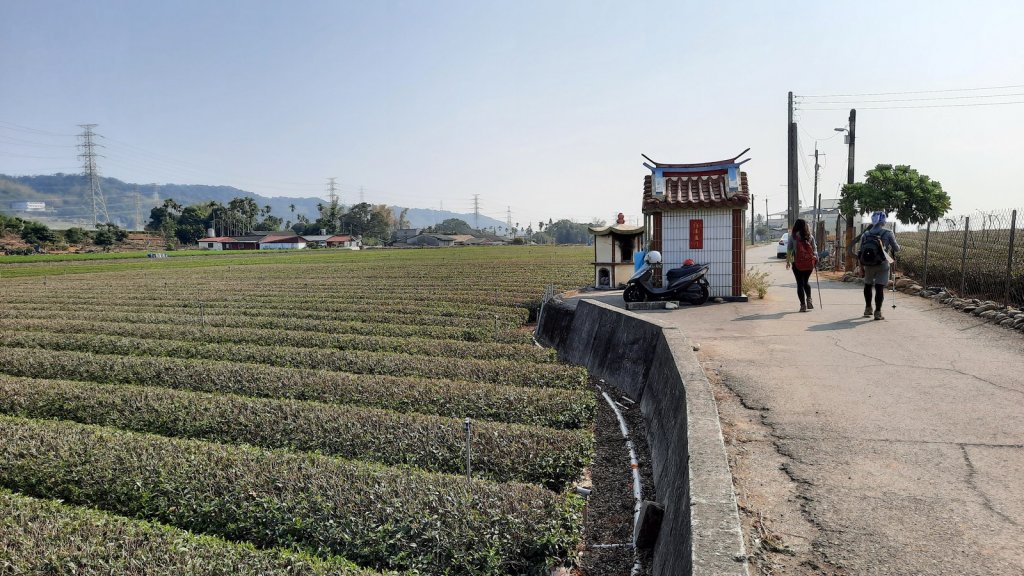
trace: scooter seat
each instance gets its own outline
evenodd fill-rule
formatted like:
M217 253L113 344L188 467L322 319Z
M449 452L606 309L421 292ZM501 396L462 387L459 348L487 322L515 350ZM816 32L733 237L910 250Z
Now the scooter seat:
M700 271L703 267L703 265L697 264L685 266L679 268L671 269L667 272L667 280L671 282L677 279L685 277Z

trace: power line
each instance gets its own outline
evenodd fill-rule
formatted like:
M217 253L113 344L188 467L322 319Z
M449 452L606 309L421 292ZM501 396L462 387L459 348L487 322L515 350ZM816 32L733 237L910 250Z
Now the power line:
M77 136L73 134L56 133L20 125L6 121L0 120L0 128L3 128L11 130L36 134L41 135L59 137L64 138Z
M946 100L959 100L970 99L993 98L1000 98L1019 97L1024 96L1024 93L1007 93L1003 94L964 95L954 96L945 96L918 98L890 99L857 100L839 101L816 101L811 103L815 105L826 104L849 104L872 103L901 102L935 101Z
M996 106L1003 105L1024 104L1024 100L1020 101L1000 102L954 104L921 105L909 106L857 106L858 109L885 110L916 109L937 108L972 107L983 106ZM801 111L828 111L847 110L848 108L800 108Z
M800 124L800 129L811 139L816 142L822 142L830 140L843 133L837 131L831 136L827 138L816 138L811 134Z
M28 146L52 148L71 148L76 146L73 144L51 144L32 141L1 134L0 135L0 139L4 140L7 143L22 146Z
M813 95L805 95L793 96L796 98L818 98L841 97L881 96L896 95L921 94L978 91L994 90L1024 88L1024 84L1020 85L1012 85L989 87L978 87L970 88L950 89L911 91L883 92L877 93L839 94Z

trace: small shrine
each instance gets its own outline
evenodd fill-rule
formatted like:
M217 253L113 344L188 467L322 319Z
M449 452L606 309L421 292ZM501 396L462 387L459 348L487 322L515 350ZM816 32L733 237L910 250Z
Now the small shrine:
M749 149L730 159L690 164L657 162L644 155L647 161L643 165L652 173L644 177L643 199L642 204L647 232L644 239L644 247L661 252L663 261L654 279L657 286L663 281L665 272L691 258L696 263L709 265L708 279L712 296L730 300L743 300L742 282L745 271L745 234L746 210L750 200L747 176L739 167L750 159L739 160Z
M623 214L619 212L615 225L596 227L589 227L589 231L593 236L595 276L594 286L599 289L613 289L622 287L634 272L634 254L641 254L641 240L645 230L644 226L627 225Z

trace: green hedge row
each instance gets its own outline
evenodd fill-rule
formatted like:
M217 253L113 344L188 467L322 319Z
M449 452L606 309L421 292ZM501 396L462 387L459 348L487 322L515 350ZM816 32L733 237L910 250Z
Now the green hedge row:
M375 316L381 313L405 315L493 321L496 316L503 325L519 325L527 322L528 310L519 307L499 306L484 308L471 306L463 307L445 300L426 301L411 303L392 297L376 302L368 302L363 298L346 300L338 298L324 298L305 300L293 297L269 298L242 293L226 299L223 295L183 294L178 297L169 297L165 294L126 294L117 298L118 306L144 307L150 309L176 309L187 303L191 304L202 300L206 309L213 313L247 311L256 308L269 312L283 313L315 311L336 314L359 314L365 316ZM71 293L61 295L50 293L19 298L19 301L42 302L53 305L102 306L110 303L110 298L105 296Z
M67 420L172 436L319 452L348 459L374 461L389 465L408 465L432 471L458 474L465 471L465 438L462 419L399 413L379 409L341 406L301 401L251 398L231 395L189 392L160 388L97 384L0 376L0 413L25 417ZM474 476L502 482L519 481L540 484L557 491L580 477L594 443L590 431L557 429L479 421L472 425L472 471Z
M415 569L431 574L470 575L548 575L551 567L569 557L578 541L582 506L577 496L556 494L540 487L522 484L502 484L340 460L310 453L270 452L249 447L173 439L64 422L43 422L0 417L0 485L35 496L62 499L74 504L89 504L118 514L138 516L231 539L247 540L258 546L297 547L322 556L340 555L361 565L377 569Z
M48 350L75 351L126 356L156 356L195 359L219 360L265 364L272 366L368 374L465 380L504 385L531 387L583 388L588 383L588 375L584 368L572 365L524 363L502 360L481 360L356 351L344 351L282 346L266 346L207 343L176 340L157 340L86 334L62 334L46 332L14 332L4 329L0 334L0 347L41 348Z
M389 337L412 337L479 342L491 342L513 344L532 345L531 334L517 330L500 330L496 337L492 327L470 329L457 327L379 323L355 321L324 321L302 320L279 316L225 315L203 314L201 322L199 309L195 306L176 313L126 312L112 306L103 311L90 311L86 317L96 321L123 323L188 325L193 326L222 327L319 332L337 335L355 335ZM30 305L6 305L0 312L0 319L63 319L73 315L73 310L53 309L40 304Z
M286 398L375 407L404 412L413 412L569 429L587 427L592 420L595 408L594 396L585 389L526 388L467 382L352 374L271 367L252 364L149 357L124 357L76 352L48 351L44 353L36 349L0 348L0 372L16 376L123 384L135 384L207 392L223 392L256 397Z
M0 490L0 574L73 574L79 576L108 576L116 574L159 576L371 576L380 574L337 558L325 560L307 554L277 550L258 550L250 544L240 544L209 536L195 535L181 529L30 497Z
M481 330L494 329L494 317L468 318L455 318L443 316L419 314L391 313L385 310L362 312L309 310L274 311L254 306L250 307L220 308L205 307L211 313L217 311L226 314L281 317L287 317L295 321L349 321L455 327ZM30 303L4 303L5 307L26 310L40 309L51 310L61 310L78 315L91 315L95 312L119 311L138 312L170 312L176 310L184 313L199 315L198 300L190 300L175 305L159 306L152 306L143 302L128 304L121 304L114 297L105 304L49 303L38 301ZM498 330L521 326L522 322L506 322L498 321Z
M207 343L271 345L334 350L355 350L371 352L383 352L451 358L462 358L482 360L512 360L530 363L553 363L556 359L554 350L530 345L405 337L364 336L289 330L227 328L211 326L156 324L142 324L127 322L109 322L53 318L49 319L5 320L2 327L9 330L93 334L150 339L182 340Z

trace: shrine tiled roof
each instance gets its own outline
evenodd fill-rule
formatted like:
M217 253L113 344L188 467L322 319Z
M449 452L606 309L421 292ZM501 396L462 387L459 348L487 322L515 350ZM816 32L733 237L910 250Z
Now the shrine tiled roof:
M707 174L703 173L671 175L664 178L664 194L655 195L653 189L653 178L649 175L644 177L643 206L645 211L649 209L722 208L745 207L749 202L749 189L746 171L739 173L739 187L735 192L729 192L728 174L722 173Z

